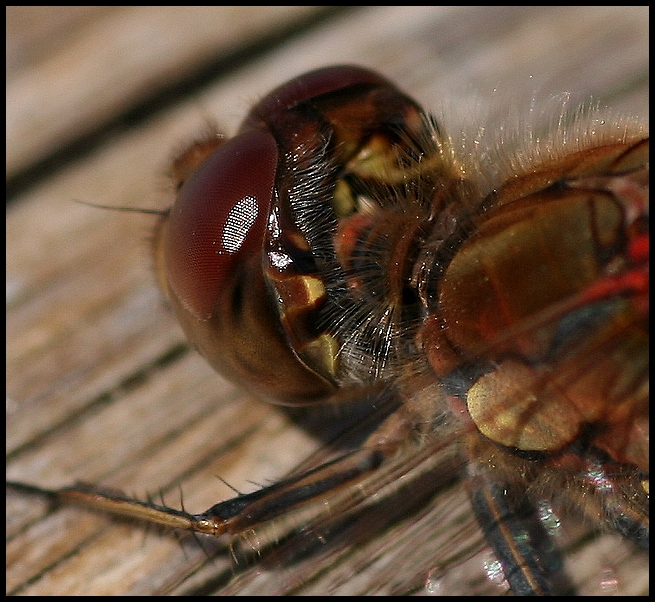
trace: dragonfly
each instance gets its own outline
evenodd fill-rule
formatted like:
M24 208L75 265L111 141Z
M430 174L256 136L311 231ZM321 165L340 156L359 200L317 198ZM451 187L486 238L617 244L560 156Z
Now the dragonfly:
M251 493L239 494L196 514L82 483L56 490L12 482L15 489L199 534L238 538L294 513L304 516L283 538L288 550L305 546L339 518L365 512L370 499L401 481L438 470L465 480L471 507L511 591L518 596L555 594L560 561L538 509L557 498L598 527L618 532L638 548L648 548L648 211L649 185L647 128L635 122L604 120L593 113L573 119L566 129L531 137L524 148L473 156L414 100L382 75L360 66L339 65L306 73L276 88L254 106L233 138L210 136L197 142L173 162L177 199L158 219L153 246L158 283L191 344L219 373L265 400L288 406L364 403L381 410L382 418L361 446Z

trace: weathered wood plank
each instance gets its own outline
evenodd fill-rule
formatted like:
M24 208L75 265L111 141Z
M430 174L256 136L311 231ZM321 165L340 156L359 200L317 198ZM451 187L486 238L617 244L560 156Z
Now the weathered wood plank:
M146 99L183 81L218 56L228 56L305 20L321 13L320 7L258 7L254 15L252 7L197 6L193 11L181 6L118 7L90 10L75 8L55 11L53 22L60 16L60 28L29 36L32 60L20 60L28 49L12 37L12 57L7 84L7 116L8 172L10 176L30 162L36 162L76 138L85 135ZM9 25L14 32L29 23L35 12L34 8L13 7L8 13L14 17ZM50 17L50 9L43 12Z
M186 508L197 512L234 493L220 478L242 491L280 477L321 446L321 438L279 410L255 401L215 375L198 356L180 351L183 335L161 300L151 272L148 239L153 217L96 210L71 202L76 199L117 206L166 207L172 198L165 175L169 157L214 119L231 134L251 103L274 86L308 69L337 62L354 62L377 68L438 113L475 114L475 104L482 102L504 111L507 105L570 90L577 99L591 95L625 113L648 117L648 8L638 7L369 7L338 14L311 27L245 57L175 105L149 105L149 113L133 124L89 143L88 152L52 171L12 200L7 213L7 477L56 487L82 479L140 495L163 490L173 506L181 486ZM233 567L225 542L212 542L219 556L210 561L192 541L181 547L175 539L74 508L51 511L38 501L11 494L7 499L7 592L19 594L285 593L380 593L420 591L432 568L446 571L438 575L447 592L496 592L481 572L486 550L467 507L462 487L453 487L427 507L359 547L286 568L247 571L228 584ZM63 13L29 13L29 24L8 12L7 164L9 176L23 172L85 133L100 130L134 105L163 78L180 79L203 62L229 57L234 47L313 14L312 7L234 7L155 9L144 7ZM648 563L617 537L609 535L575 549L571 559L582 593L599 593L605 566L615 572L621 593L644 593L648 588Z

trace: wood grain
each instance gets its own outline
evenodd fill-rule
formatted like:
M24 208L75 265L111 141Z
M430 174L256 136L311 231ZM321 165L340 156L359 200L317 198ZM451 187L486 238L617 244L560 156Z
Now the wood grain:
M153 216L103 211L79 204L75 200L125 207L163 208L172 202L166 174L171 156L215 120L223 131L233 134L250 104L273 87L310 68L343 62L363 64L381 71L437 113L474 114L476 104L496 105L501 113L509 104L568 91L578 100L591 96L625 114L648 118L648 7L364 7L346 10L311 7L7 7L7 165L9 200L7 212L7 477L54 487L81 481L99 483L141 496L160 491L173 506L183 491L185 508L197 512L233 495L230 485L245 492L281 477L321 447L326 437L310 427L323 421L307 415L300 419L253 399L221 379L184 346L182 333L159 296L152 273L149 245ZM240 593L356 594L429 593L438 586L448 593L498 593L481 571L487 551L469 511L462 486L455 486L379 533L369 523L364 526L375 536L355 546L331 549L302 564L235 570L227 542L203 542L212 559L193 541L187 542L76 508L51 509L38 500L11 493L7 496L7 593L22 595ZM613 534L570 548L569 562L581 593L601 593L615 577L620 594L648 592L648 559Z

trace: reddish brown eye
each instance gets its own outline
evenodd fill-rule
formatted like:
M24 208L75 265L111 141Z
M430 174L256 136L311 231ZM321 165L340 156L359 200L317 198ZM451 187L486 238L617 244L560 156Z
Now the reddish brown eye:
M355 66L342 65L314 70L296 78L286 83L274 90L261 100L252 110L242 125L241 131L247 130L263 121L269 124L288 119L288 112L296 106L304 102L327 94L344 90L353 86L361 85L394 87L390 82L378 74L370 70Z
M230 290L225 281L234 277L244 256L261 253L263 237L274 187L278 156L277 146L272 136L264 131L252 131L240 135L226 142L211 154L183 186L169 216L164 249L168 283L171 292L192 315L201 320L208 320L216 310L221 292Z
M333 231L336 227L336 208L345 215L358 211L358 201L345 180L338 186L346 169L353 179L370 180L377 174L391 186L400 173L397 160L407 146L420 150L415 141L426 139L420 108L383 77L359 67L342 66L313 71L291 81L265 96L248 115L238 135L212 151L184 181L172 210L161 223L154 239L159 280L190 342L221 374L274 400L288 404L305 404L340 395L347 397L373 374L356 360L341 368L341 339L332 332L328 317L344 309L343 291L348 289L340 266L331 253ZM360 315L355 299L344 300L350 314ZM368 350L368 341L357 335L354 345Z

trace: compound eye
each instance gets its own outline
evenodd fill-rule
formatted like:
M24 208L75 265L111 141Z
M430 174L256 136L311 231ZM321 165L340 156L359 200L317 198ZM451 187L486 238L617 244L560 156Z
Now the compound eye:
M375 72L356 66L341 65L317 69L295 78L272 91L254 106L242 124L241 131L261 127L261 123L266 123L268 127L275 126L281 126L289 121L289 112L295 107L305 102L330 94L345 91L356 86L385 87L394 88L393 84Z
M163 244L165 277L170 294L174 295L186 310L199 320L208 320L213 316L242 266L256 254L261 254L264 234L274 189L278 158L277 144L271 135L264 131L249 131L228 140L211 153L181 188L166 222Z

